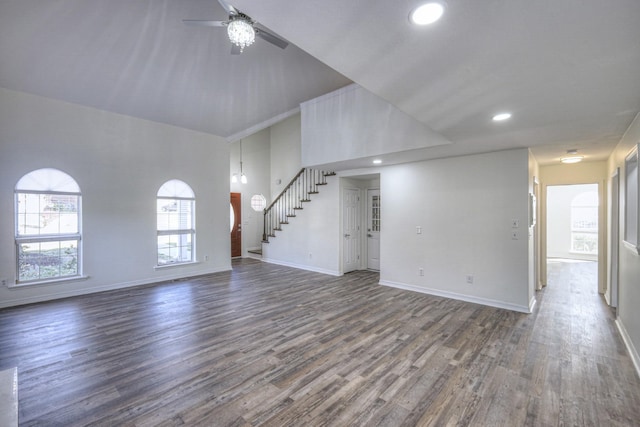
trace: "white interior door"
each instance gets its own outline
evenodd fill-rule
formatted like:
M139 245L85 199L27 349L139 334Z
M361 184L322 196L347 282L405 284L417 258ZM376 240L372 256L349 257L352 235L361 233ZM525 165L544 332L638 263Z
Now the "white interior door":
M360 189L345 189L343 195L343 273L347 273L356 270L360 268Z
M610 274L609 287L607 291L609 303L611 307L617 307L618 303L618 269L619 247L619 175L619 169L617 169L611 180L611 217L610 248Z
M380 190L378 189L367 191L368 206L367 211L367 269L378 270L380 269L380 235L381 219L380 215L381 211L380 198Z

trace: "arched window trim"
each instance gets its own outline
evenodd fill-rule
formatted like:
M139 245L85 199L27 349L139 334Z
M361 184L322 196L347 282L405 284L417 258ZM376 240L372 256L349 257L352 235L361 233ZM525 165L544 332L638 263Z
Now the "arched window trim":
M156 247L157 255L156 268L163 268L178 265L183 265L195 262L195 239L196 235L195 224L195 194L190 186L185 182L175 178L164 183L159 189L156 195L157 237L157 243Z
M73 177L60 170L51 168L44 168L31 171L21 177L14 188L14 206L16 261L16 286L59 282L87 278L82 275L82 197L80 187ZM68 198L62 201L55 198Z

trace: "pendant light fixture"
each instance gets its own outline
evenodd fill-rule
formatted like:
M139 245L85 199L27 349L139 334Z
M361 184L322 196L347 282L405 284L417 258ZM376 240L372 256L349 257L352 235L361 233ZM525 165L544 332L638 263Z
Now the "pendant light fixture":
M246 184L248 181L246 176L243 172L242 150L242 141L241 139L239 143L240 145L240 176L239 180L242 184ZM231 182L234 183L238 183L238 175L239 174L235 173L232 175Z

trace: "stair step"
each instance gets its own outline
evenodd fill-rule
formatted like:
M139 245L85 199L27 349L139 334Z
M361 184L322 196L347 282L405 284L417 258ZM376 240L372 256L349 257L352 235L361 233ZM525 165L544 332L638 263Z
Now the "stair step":
M315 191L312 191L308 192L308 194L319 194L319 192Z
M292 209L297 210L303 210L303 207L295 207Z
M295 217L297 216L294 214L288 214L286 215L288 218Z
M316 185L327 185L327 183L325 182L321 183L316 183Z
M323 176L327 177L328 176L334 176L337 174L334 172L326 172L328 173L324 173Z
M312 200L308 199L302 199L299 201L304 202L309 202Z

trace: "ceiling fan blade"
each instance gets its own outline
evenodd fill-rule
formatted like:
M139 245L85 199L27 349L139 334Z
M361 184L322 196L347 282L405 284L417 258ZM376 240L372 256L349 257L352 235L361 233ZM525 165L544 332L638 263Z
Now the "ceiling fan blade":
M242 53L239 46L232 44L231 51L230 50L231 55L239 55Z
M239 13L237 9L236 9L231 5L225 1L223 0L218 0L218 1L228 14L229 15L236 15Z
M221 21L199 20L188 20L187 19L183 20L183 24L194 26L220 27L226 26L227 22L228 21Z
M261 27L259 28L254 25L256 32L256 36L261 38L266 41L282 49L285 49L289 43L275 35L269 32Z

